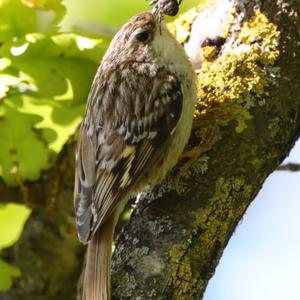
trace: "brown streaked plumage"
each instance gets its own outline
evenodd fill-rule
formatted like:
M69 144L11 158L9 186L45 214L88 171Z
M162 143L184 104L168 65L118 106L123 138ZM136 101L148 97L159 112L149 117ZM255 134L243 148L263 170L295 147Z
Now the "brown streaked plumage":
M86 115L81 125L76 157L75 191L74 196L78 234L80 240L88 245L87 263L84 277L83 300L110 300L110 266L111 246L115 225L129 196L147 185L153 186L175 165L188 139L190 133L194 108L195 90L194 72L182 48L171 35L161 20L161 15L146 12L133 17L115 36L103 59L95 77L88 100Z

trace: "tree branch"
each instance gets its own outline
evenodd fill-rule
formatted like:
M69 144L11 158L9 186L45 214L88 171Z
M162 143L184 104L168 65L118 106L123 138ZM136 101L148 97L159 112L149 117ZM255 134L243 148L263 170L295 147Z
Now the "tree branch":
M281 165L277 167L276 171L291 171L293 172L300 171L300 164L293 163L289 163L287 164Z
M182 191L179 196L174 189L174 173L151 193L147 193L134 211L130 221L118 239L113 259L113 287L114 299L199 299L203 294L209 280L212 276L227 243L248 206L252 202L266 178L278 165L288 153L298 136L300 125L300 87L299 80L300 56L299 21L300 9L299 4L293 1L220 1L201 9L192 23L191 35L184 46L196 69L203 66L199 76L199 93L202 97L198 102L196 119L190 145L199 144L199 137L204 142L208 131L217 124L219 131L218 139L211 150L194 162L188 173L184 175L181 184ZM275 75L276 79L262 89L243 94L238 87L235 92L240 94L235 103L231 102L234 93L227 98L228 91L243 79L251 85L249 78L242 76L251 59L250 54L245 56L234 72L233 78L224 74L232 47L238 49L235 53L235 60L230 61L229 73L243 55L244 49L250 49L252 44L262 47L263 42L249 34L251 42L243 48L234 46L243 41L238 33L242 33L245 27L249 29L264 22L265 18L277 26L281 33L279 48L280 58L275 67L255 63L264 55L255 56L253 68L257 68L269 76L268 81ZM201 45L208 38L213 39L224 34L227 28L226 44L221 48L205 48L207 60L213 60L209 67L200 58ZM190 21L178 19L182 30L175 31L179 39L185 39L184 31ZM218 89L222 84L223 75L225 88L220 94ZM269 22L264 28L270 28L270 35L274 35ZM205 72L209 72L211 82L206 83L207 76ZM259 8L258 19L251 19L256 13ZM270 73L280 70L279 76ZM247 25L246 21L252 21L251 25ZM252 66L247 70L252 74ZM217 69L218 64L224 67ZM210 37L205 29L209 30ZM258 78L253 76L254 81Z

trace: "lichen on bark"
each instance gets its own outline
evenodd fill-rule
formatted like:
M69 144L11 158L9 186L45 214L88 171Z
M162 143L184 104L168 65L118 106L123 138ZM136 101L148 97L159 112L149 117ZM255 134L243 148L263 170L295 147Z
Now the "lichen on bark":
M181 177L179 195L174 189L174 172L158 187L151 193L145 194L143 201L139 203L125 231L135 236L145 236L133 247L131 238L125 240L121 233L114 257L113 278L121 278L129 274L135 278L136 286L131 291L131 298L127 298L119 290L114 299L132 299L138 297L142 299L200 299L229 239L247 208L256 195L265 179L284 157L298 136L300 127L299 108L299 97L300 87L297 82L294 90L286 94L286 74L295 73L294 63L286 55L287 51L299 49L297 29L299 25L298 15L294 13L294 18L286 25L287 16L294 10L300 10L294 2L289 1L293 6L283 5L281 1L212 1L207 1L205 6L185 15L171 25L172 30L183 44L196 69L198 76L198 99L193 130L188 148L189 150L205 140L214 127L218 127L216 140L209 151L194 161L188 172ZM138 275L145 269L136 263L134 269L127 269L131 259L128 255L136 248L147 247L150 254L155 253L156 259L164 261L165 268L155 277L151 277L150 273L144 273L142 280ZM210 30L214 35L208 37L214 39L217 33L225 39L225 45L200 47L207 36L202 36L204 26L208 27L217 19L221 19L225 22ZM168 217L170 229L162 230L161 219ZM155 228L160 228L160 233L150 230L147 224L152 223L155 219ZM222 7L225 16L220 16L218 5ZM293 40L293 46L287 47L287 40ZM297 65L300 66L299 51L296 56ZM154 291L152 296L146 293L150 290ZM197 18L201 15L205 17L202 21ZM202 71L198 66L200 61L202 65ZM173 27L184 25L182 29ZM212 19L209 25L207 19Z
M246 22L242 26L235 41L225 47L220 56L215 56L217 46L212 46L204 47L201 52L202 60L202 69L198 76L198 101L196 109L196 119L201 119L201 116L212 113L218 125L225 126L234 119L237 123L236 130L240 134L246 127L246 121L251 118L250 109L256 105L264 102L262 101L266 86L276 85L276 80L280 75L280 69L277 67L272 67L279 56L279 32L274 24L261 12L257 10L254 15Z

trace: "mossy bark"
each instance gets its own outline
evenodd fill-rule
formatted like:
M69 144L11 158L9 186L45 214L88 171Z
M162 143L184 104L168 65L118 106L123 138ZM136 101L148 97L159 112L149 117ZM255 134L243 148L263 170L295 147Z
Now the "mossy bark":
M256 55L251 62L248 74L240 72L243 65L242 60L231 75L237 81L242 77L244 81L233 92L227 93L233 86L225 86L225 91L220 93L219 86L214 82L204 85L199 74L199 88L202 88L194 130L190 143L197 144L197 140L205 138L205 129L218 126L217 141L210 150L195 161L189 171L181 180L182 194L177 194L173 187L173 177L171 176L152 192L145 195L134 212L129 223L117 240L117 245L113 258L113 283L114 299L200 299L217 265L227 243L248 206L252 202L266 178L278 165L288 153L299 135L300 123L300 48L299 27L300 4L295 1L270 1L227 1L233 3L234 13L234 22L230 17L224 16L224 23L231 19L231 29L225 24L219 24L219 34L225 36L226 42L213 59L213 67L206 68L209 73L217 64L224 65L232 58L231 51L236 40L251 39L246 54L243 50L234 52L238 60L243 54L248 64L250 55ZM206 25L195 21L192 30L191 42L187 41L185 47L195 65L199 67L200 45L197 53L195 39L205 40L203 29L196 26ZM218 81L223 75L229 83L231 79L223 68L219 68L216 72L209 74L211 79ZM208 5L205 9L215 13L218 5L224 5L225 1L216 1L212 6ZM256 50L261 51L265 42L269 45L278 40L278 45L253 54ZM277 77L268 72L270 68L279 72ZM240 99L251 99L251 105L248 105ZM280 39L276 38L275 29L280 31ZM247 81L255 83L251 86L242 84ZM270 62L262 61L266 57L272 58ZM262 28L258 28L262 22L266 22ZM266 74L272 78L263 79ZM206 37L214 39L215 35ZM239 27L239 31L231 30ZM225 92L229 95L224 99ZM227 14L233 14L229 9ZM214 19L214 14L208 17ZM250 48L257 43L256 48ZM274 55L280 58L274 60ZM230 67L236 62L232 61Z
M265 50L252 54L259 56L252 60L250 66L255 62L259 68L258 73L243 74L243 79L260 83L241 93L231 92L229 99L211 99L205 91L217 88L198 78L201 98L198 102L196 120L190 143L190 149L203 142L213 128L217 128L211 149L194 161L189 171L181 176L179 183L179 194L174 187L174 178L179 174L176 170L158 187L142 196L143 200L138 202L129 222L118 236L113 261L113 299L200 299L216 267L228 241L247 208L257 194L266 178L278 165L290 151L300 133L300 45L300 3L291 0L239 1L224 1L219 0L200 8L199 15L208 15L212 20L219 5L224 7L224 18L215 32L227 39L224 45L211 51L212 55L201 56L209 72L226 56L239 37L237 27L242 31L244 24L256 15L257 11L267 18L268 25L274 24L280 32L279 44L268 51L257 36L248 43ZM0 295L0 299L25 299L35 300L58 299L75 299L77 282L80 275L83 258L83 247L78 243L73 218L73 167L74 143L70 143L53 170L44 174L39 182L27 184L20 188L9 188L0 182L1 201L27 202L34 210L18 243L6 253L7 259L21 267L22 277L15 281L13 289ZM214 38L198 28L203 26L194 11L190 15L191 21L179 21L179 26L185 26L184 37L180 37L196 68L200 67L200 51L205 40ZM276 50L280 54L272 62L264 59ZM225 6L227 2L235 8L234 13L227 11ZM242 77L236 68L232 76ZM220 71L220 76L229 75ZM269 37L263 36L263 43ZM186 33L191 28L191 33Z

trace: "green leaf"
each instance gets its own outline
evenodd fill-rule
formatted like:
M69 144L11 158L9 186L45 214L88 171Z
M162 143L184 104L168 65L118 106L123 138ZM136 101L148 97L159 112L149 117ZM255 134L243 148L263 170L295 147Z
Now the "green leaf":
M36 12L25 6L20 1L16 0L2 0L0 3L0 42L7 40L14 37L19 37L28 32L33 32L37 30L37 25Z
M21 80L21 79L15 76L13 76L9 74L0 74L0 100L6 97L7 96L10 89L10 88L19 84L20 84Z
M106 41L101 39L92 39L73 34L59 34L51 35L36 33L27 35L17 41L6 42L0 49L0 94L0 117L0 175L8 184L17 184L27 179L32 180L38 179L40 172L51 167L55 157L60 151L69 138L76 130L81 121L91 83L106 45ZM33 154L36 159L32 160Z
M24 225L29 216L31 211L26 206L12 203L8 203L10 204L0 205L0 229L1 227L0 236L0 250L4 248L12 246L19 238L23 230ZM0 291L5 291L11 289L12 281L13 277L19 277L21 274L20 269L16 267L9 264L0 259Z
M65 3L68 8L68 13L63 21L63 26L68 28L73 27L75 18L75 27L79 20L79 26L81 21L91 23L91 22L100 24L103 27L107 26L109 29L113 28L117 28L123 24L131 17L136 13L150 9L147 2L139 0L140 1L124 0L118 1L96 0L88 0L88 4L82 1L77 1L65 0Z
M100 60L108 46L111 39L106 37L101 37L101 39L97 38L91 38L76 34L72 33L64 33L62 34L56 35L51 38L54 43L59 46L63 53L66 57L74 57L85 58L99 64Z
M7 263L0 259L0 291L6 291L10 289L12 285L12 281L13 277L18 277L22 274L21 273L20 269Z
M62 3L62 0L21 0L22 3L28 7L38 9L44 10L48 11L51 10L63 16L66 12L66 8L65 7Z
M40 171L49 167L49 156L45 141L42 140L38 131L33 131L33 126L43 119L35 114L27 114L19 112L18 108L21 104L19 99L15 98L10 100L5 100L6 105L1 105L0 110L0 163L1 167L0 174L7 183L13 185L22 182L24 179L35 180L39 179Z
M0 226L1 230L0 239L0 250L4 248L12 246L19 238L23 229L23 227L30 214L30 209L23 205L11 203L3 205L0 206ZM1 271L1 266L0 269Z
M106 43L101 39L91 39L73 34L61 34L50 36L39 34L28 34L25 38L17 42L7 43L0 48L0 55L10 60L10 69L3 71L15 73L20 78L22 82L27 82L30 90L38 92L43 97L57 97L56 100L67 100L72 101L72 105L85 103L86 99L94 74L106 47ZM71 93L69 88L72 89Z
M26 33L37 32L52 32L57 31L56 25L61 21L66 11L64 5L61 4L61 1L57 0L0 0L0 43L10 39L23 37ZM40 22L42 18L43 22Z
M134 15L143 11L149 10L152 8L147 4L151 1L135 0L137 1L129 0L115 0L111 1L103 0L90 0L82 1L64 0L68 12L62 22L62 28L65 30L69 30L75 28L81 32L94 32L95 28L103 32L114 32ZM201 0L190 0L188 1L181 1L179 14L181 14L194 6L198 5ZM171 18L168 17L167 20Z
M72 134L74 134L82 119L83 114L85 109L85 104L76 106L61 105L54 100L50 99L43 99L26 95L22 96L23 104L22 108L19 110L23 112L33 113L44 118L39 122L37 122L33 127L42 130L42 135L46 140L48 144L48 148L56 153L59 153L64 145Z

